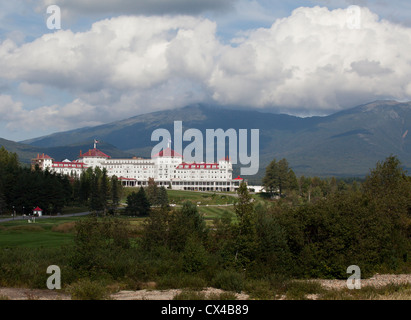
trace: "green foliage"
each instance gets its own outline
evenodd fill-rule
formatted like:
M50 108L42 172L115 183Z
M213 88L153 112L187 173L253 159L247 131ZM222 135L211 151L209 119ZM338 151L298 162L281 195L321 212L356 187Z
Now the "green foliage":
M214 277L213 282L215 287L223 290L236 292L240 293L243 290L244 286L244 276L241 274L237 272L228 270L224 270L216 274L215 279Z
M206 220L193 202L185 202L181 208L162 206L151 208L148 217L130 219L126 217L90 217L78 219L75 226L75 233L62 234L46 223L46 219L34 227L18 221L2 224L0 231L4 244L0 249L0 286L19 286L44 287L47 276L44 271L51 263L61 266L65 284L73 284L80 278L89 278L90 282L77 284L80 297L98 297L98 283L118 282L131 289L144 287L144 281L154 281L160 289L173 288L199 290L207 286L215 286L224 290L237 292L246 290L253 298L270 299L285 296L292 299L306 299L309 293L323 295L316 284L288 281L297 278L330 278L347 279L346 269L350 265L359 265L363 279L377 272L391 273L410 270L410 207L411 181L395 157L390 157L372 170L363 183L355 184L335 179L321 179L314 177L300 177L298 190L287 192L287 197L275 199L252 198L244 182L239 186L237 203L234 207L235 215L228 211ZM8 249L7 238L13 233L21 235L18 240L33 243L46 231L74 242L72 246L26 250L22 248ZM2 162L12 164L0 168L5 175L0 177L1 185L7 204L8 190L3 188L12 176L21 179L19 166L15 166L13 158L0 151ZM81 186L93 181L101 186L103 172L89 170L77 181L76 191L69 196L81 198ZM67 181L47 172L27 171L32 182L59 180L62 195L66 196ZM204 199L214 198L218 201L219 195L204 195ZM140 195L148 189L139 189ZM90 188L88 200L92 197ZM8 179L7 171L12 173ZM138 191L129 195L136 196Z
M269 214L266 207L256 207L256 213L257 217L256 222L256 226L257 238L259 239L256 257L257 261L256 266L256 273L260 273L262 269L265 269L267 273L277 273L290 274L290 265L292 265L292 259L291 252L288 245L287 238L287 233L283 226L281 226L276 218L273 214Z
M72 189L67 177L44 171L38 169L32 170L20 166L16 154L10 153L3 147L0 150L0 211L14 212L18 215L29 214L34 207L38 206L42 208L44 214L54 214L60 212L65 205L70 201L72 193Z
M192 273L197 272L203 269L207 264L209 258L206 250L201 242L197 239L193 237L188 237L184 250L182 253L183 265L183 270L188 273Z
M112 176L110 185L111 187L110 191L111 193L111 197L112 205L114 208L117 207L120 201L122 191L121 184L121 183L116 176Z
M139 191L136 193L137 192L132 192L131 194L127 196L127 206L125 210L125 214L132 216L145 216L149 215L150 211L150 203L146 195L146 193L143 187L140 187Z
M288 161L284 158L277 162L275 158L266 168L266 173L263 179L263 185L267 191L269 191L272 195L278 191L280 198L285 190L294 190L298 188L298 184L297 179L293 170L289 168Z
M291 281L287 284L286 293L286 297L287 299L296 300L308 300L307 295L314 294L321 294L325 292L320 283L316 282L308 281Z
M256 218L253 205L246 183L242 182L239 187L238 192L238 201L235 205L235 212L238 219L238 223L235 227L235 249L236 247L235 262L243 268L246 268L254 261L258 244L256 229Z
M68 289L68 291L71 295L72 300L105 300L109 298L109 292L103 284L99 281L92 281L89 279L82 279L72 284Z
M201 241L205 241L207 234L207 230L204 218L198 211L197 206L188 201L183 204L182 208L172 211L170 218L169 225L169 244L170 248L174 250L181 251L184 249L188 238L191 236L195 237Z
M143 240L142 245L146 250L150 250L156 247L169 247L169 225L171 217L169 210L166 208L153 208L150 212L149 217L144 221L143 230Z
M76 234L74 241L74 245L73 256L70 265L74 268L78 269L83 275L93 275L103 271L111 265L106 263L112 259L118 258L122 250L128 249L130 245L128 234L128 224L123 220L108 217L102 218L93 216L77 221L75 226Z

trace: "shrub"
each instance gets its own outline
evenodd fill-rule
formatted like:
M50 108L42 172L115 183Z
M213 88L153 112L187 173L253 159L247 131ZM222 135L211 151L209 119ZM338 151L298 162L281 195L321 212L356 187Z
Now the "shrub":
M75 228L75 222L66 222L68 223L64 223L54 226L53 226L51 230L56 232L69 233L74 232Z
M207 298L209 300L237 300L237 297L235 293L231 292L223 292L221 293L214 293L210 294Z
M190 273L199 271L203 269L207 263L207 253L204 247L201 242L190 236L188 239L182 255L183 261L183 271Z
M82 279L68 287L68 291L71 295L73 300L105 300L109 298L109 293L107 289L101 282L97 281L92 281L88 279Z
M189 290L188 291L184 290L180 293L176 294L173 298L173 300L206 300L206 298L205 294L201 292L197 292Z
M228 291L240 292L243 290L244 286L244 279L243 275L242 275L237 272L228 270L224 270L226 271L219 272L214 279L214 286L217 288Z
M320 294L324 292L324 290L321 285L321 284L317 282L307 281L292 281L288 283L286 295L287 299L299 300L303 300L307 299L307 294Z

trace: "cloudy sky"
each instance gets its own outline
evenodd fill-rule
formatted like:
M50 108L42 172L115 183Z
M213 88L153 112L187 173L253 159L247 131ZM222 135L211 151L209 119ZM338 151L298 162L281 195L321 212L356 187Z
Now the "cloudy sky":
M18 141L54 132L101 124L149 112L179 107L200 102L239 108L253 108L268 112L279 112L303 116L327 114L379 99L411 100L411 1L332 0L328 1L227 0L16 0L0 2L0 137ZM61 29L51 29L58 26L58 13L52 5L59 7Z

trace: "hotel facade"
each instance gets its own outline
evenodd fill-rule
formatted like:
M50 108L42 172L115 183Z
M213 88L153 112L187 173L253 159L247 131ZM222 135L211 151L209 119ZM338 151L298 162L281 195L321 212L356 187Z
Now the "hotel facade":
M239 177L232 179L232 163L228 158L222 159L215 163L205 163L185 162L182 155L169 148L165 149L150 159L147 159L135 157L126 159L113 159L108 155L99 150L94 145L94 148L85 153L80 152L78 159L74 161L66 160L59 162L54 161L50 156L43 154L38 154L36 158L32 159L32 168L38 165L41 170L47 170L60 174L75 177L80 177L81 173L89 168L93 169L97 167L101 169L105 168L109 177L117 176L125 187L146 187L150 178L153 178L158 185L167 187L178 190L209 191L236 191L243 179Z

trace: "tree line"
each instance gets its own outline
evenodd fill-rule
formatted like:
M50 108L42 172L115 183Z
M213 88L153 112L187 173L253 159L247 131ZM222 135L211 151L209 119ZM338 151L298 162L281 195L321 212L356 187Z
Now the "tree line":
M125 209L125 214L131 216L149 216L152 206L157 207L169 207L169 201L167 191L164 186L158 187L153 178L149 178L147 188L140 187L138 192L134 191L128 195L126 201L127 205Z
M328 193L330 184L320 186L322 194L314 197L312 192L310 202L305 190L313 190L314 178L306 189L298 187L295 194L283 187L281 197L267 201L249 193L247 186L243 181L238 190L238 199L234 207L234 213L227 211L210 221L199 212L196 204L188 201L178 208L169 206L166 199L161 195L164 191L151 181L148 188L132 192L127 198L127 214L146 217L137 229L131 227L129 218L107 216L101 218L92 216L76 221L76 232L73 245L59 252L60 261L52 262L61 265L68 283L81 277L97 279L105 278L129 282L133 290L143 282L155 281L167 287L180 288L185 285L184 281L196 281L193 285L225 287L231 290L242 290L246 279L274 286L276 279L283 277L294 278L330 278L347 279L347 266L358 265L364 278L379 273L410 272L409 254L411 250L411 180L396 157L390 156L384 161L378 163L356 187L335 183ZM89 173L88 182L104 189L104 172ZM91 188L87 197L83 196L84 201L91 203ZM14 269L0 266L3 273Z
M307 177L303 175L298 178L290 167L287 159L284 158L280 160L273 159L266 168L265 175L262 180L262 184L267 193L271 198L276 197L281 198L285 196L296 203L299 202L311 202L328 196L338 191L342 191L350 189L358 190L365 179L353 178L338 179L334 177L326 178L321 178L316 176L312 177Z
M70 182L67 176L63 176L57 175L48 171L42 171L37 168L33 170L23 167L19 164L17 155L14 153L9 153L4 147L0 147L0 214L10 213L23 214L31 214L33 209L37 206L44 210L44 213L55 213L60 212L65 205L70 201L72 191Z
M120 181L114 176L108 179L106 170L96 167L95 169L89 168L78 177L74 177L58 174L47 170L43 171L37 165L33 169L22 166L19 162L16 154L8 152L4 147L0 147L0 214L10 213L23 214L31 214L33 209L38 206L43 210L44 214L56 214L62 211L65 206L87 206L91 211L107 213L113 212L118 205L122 194L122 187Z

